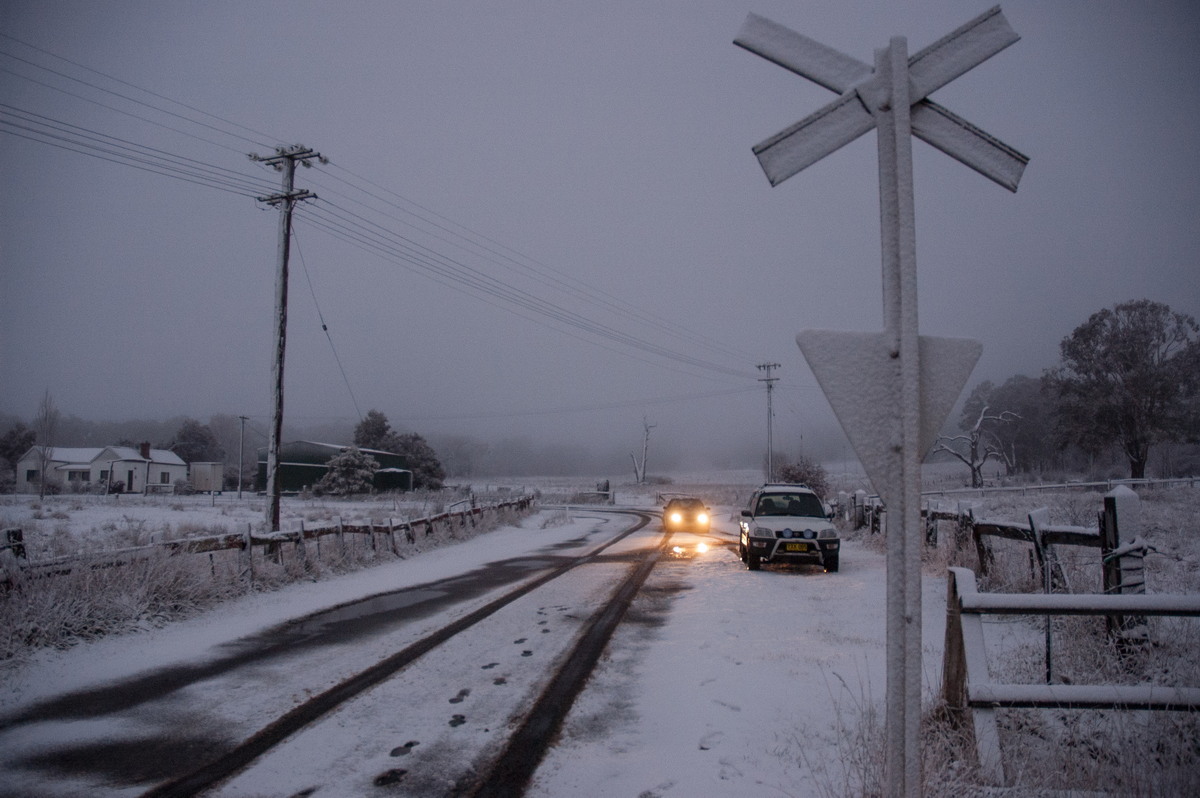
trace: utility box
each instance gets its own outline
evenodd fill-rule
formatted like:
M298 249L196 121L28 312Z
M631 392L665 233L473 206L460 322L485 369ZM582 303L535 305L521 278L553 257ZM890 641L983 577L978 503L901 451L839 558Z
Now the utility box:
M223 489L224 464L219 462L194 462L189 464L190 480L193 491L200 492L218 493Z

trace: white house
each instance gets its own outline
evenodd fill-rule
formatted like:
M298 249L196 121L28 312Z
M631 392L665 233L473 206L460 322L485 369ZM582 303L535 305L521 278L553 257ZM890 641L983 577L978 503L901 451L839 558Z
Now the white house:
M79 448L49 447L46 451L47 458L46 471L48 479L66 489L95 489L106 493L120 483L124 491L144 493L156 490L172 490L175 482L187 479L187 465L178 455L168 450L151 448L147 442L137 448L113 446L101 448ZM35 446L19 459L16 476L16 491L24 493L39 492L43 462L42 447Z

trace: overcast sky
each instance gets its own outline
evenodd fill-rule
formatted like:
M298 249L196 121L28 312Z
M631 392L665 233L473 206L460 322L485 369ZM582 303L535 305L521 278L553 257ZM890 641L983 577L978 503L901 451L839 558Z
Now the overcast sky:
M750 148L835 98L827 91L731 44L750 10L869 63L891 35L905 35L912 53L989 8L987 2L624 2L78 2L5 0L0 15L0 411L31 419L46 389L63 412L98 421L244 413L265 428L269 414L278 213L254 198L279 190L279 175L245 156L298 142L321 152L331 163L297 172L297 185L319 196L296 210L291 281L285 415L296 423L348 421L376 407L400 427L432 435L515 437L635 449L648 419L656 442L683 450L765 440L766 397L755 364L777 362L776 447L793 450L833 419L793 340L800 328L878 330L882 325L876 136L865 136L776 188L770 188ZM921 333L977 338L985 352L970 382L1039 373L1057 362L1059 341L1096 310L1143 296L1200 317L1200 102L1200 6L1191 0L1136 3L1028 0L1001 5L1021 41L933 94L934 99L1031 158L1019 190L1012 194L918 140L914 144ZM191 170L187 181L132 167L120 154L159 156ZM72 151L113 136L101 158Z

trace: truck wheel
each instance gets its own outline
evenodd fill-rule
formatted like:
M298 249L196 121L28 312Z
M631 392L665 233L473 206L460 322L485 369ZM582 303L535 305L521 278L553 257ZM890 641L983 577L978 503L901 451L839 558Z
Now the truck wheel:
M839 571L839 555L825 556L825 569L827 573L834 573Z
M755 571L760 570L761 564L760 556L756 553L748 550L747 555L746 562L748 570Z

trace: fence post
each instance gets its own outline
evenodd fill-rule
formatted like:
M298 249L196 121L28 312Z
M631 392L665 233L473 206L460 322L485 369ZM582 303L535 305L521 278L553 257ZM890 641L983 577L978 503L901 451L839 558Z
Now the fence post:
M955 571L951 567L947 581L946 622L944 641L943 672L943 684L942 697L952 724L957 728L961 727L967 710L966 663L961 622L961 612L957 581Z
M251 586L253 586L254 580L254 573L252 553L252 524L248 523L243 538L242 548L240 553L241 567L241 572L240 576Z
M4 543L0 547L0 570L4 575L4 588L9 589L16 584L19 578L27 557L23 537L23 530L19 528L9 528L4 530Z
M299 530L295 548L297 555L301 563L303 569L306 573L310 567L307 558L305 539L305 528L303 519L300 519Z
M1045 544L1043 537L1043 530L1049 517L1049 508L1043 507L1028 514L1028 521L1036 555L1040 565L1044 593L1048 595L1053 592L1053 553ZM1048 613L1045 618L1045 684L1052 684L1052 616Z
M955 550L961 550L965 547L970 537L974 522L973 515L973 510L970 506L964 507L964 502L959 501L957 504L957 517L955 533Z
M971 534L973 538L976 550L978 562L978 571L980 577L985 577L989 574L991 567L994 563L994 556L989 544L984 541L984 537L981 533L980 524L974 519L972 510L971 527Z
M394 555L399 556L399 551L395 536L395 527L393 518L389 516L388 519L388 532L391 549Z
M339 555L344 558L346 554L346 548L344 534L344 527L342 517L338 515L337 520L337 530L336 535L339 546Z
M1132 489L1123 485L1115 488L1105 495L1101 527L1101 548L1105 593L1145 594L1144 559L1145 548L1136 549L1131 546L1137 539L1140 529L1140 499ZM1113 615L1107 617L1106 626L1108 634L1125 639L1138 637L1145 634L1146 620L1144 616Z

